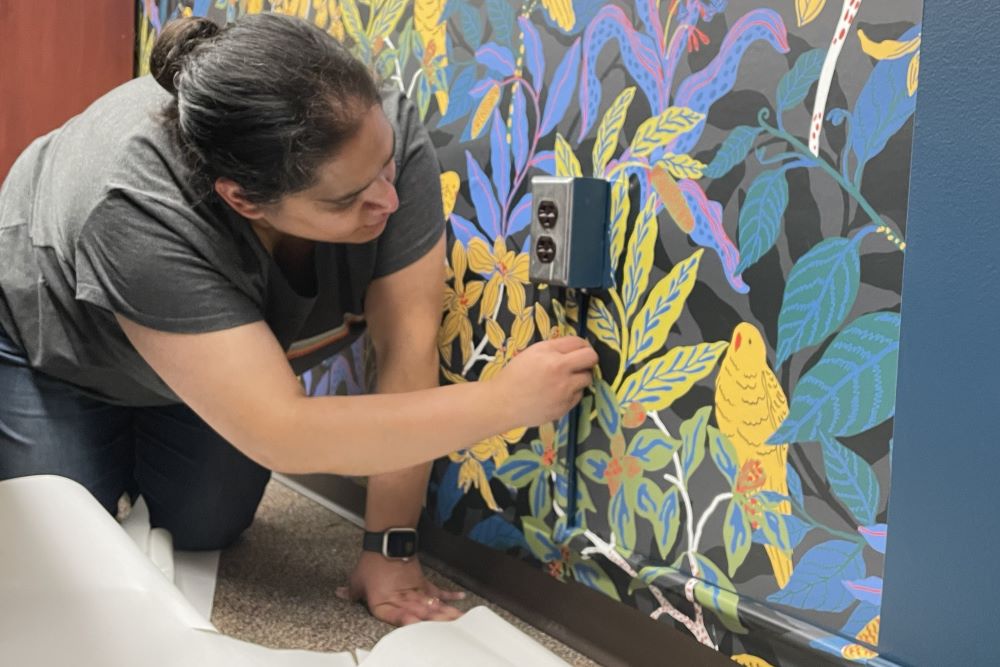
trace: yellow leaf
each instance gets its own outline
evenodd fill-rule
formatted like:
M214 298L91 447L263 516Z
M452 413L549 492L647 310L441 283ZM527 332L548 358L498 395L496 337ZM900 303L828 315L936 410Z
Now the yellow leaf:
M376 4L378 12L371 31L371 38L375 40L381 37L383 40L389 37L394 32L406 6L405 0L386 0L388 1Z
M467 381L465 378L458 374L445 367L442 367L441 372L450 383L457 384L466 383Z
M620 177L611 185L611 222L610 257L612 269L616 269L620 260L620 256L624 246L625 235L631 203L628 191L628 178Z
M464 316L460 324L459 336L463 367L467 363L473 352L472 339L473 332L471 322L468 316Z
M681 154L665 153L661 159L657 162L657 166L661 165L666 168L673 177L677 179L697 179L701 178L706 165L686 154Z
M649 195L636 223L635 228L629 242L624 269L624 277L621 290L622 301L625 308L626 318L630 319L638 307L641 295L645 292L653 263L655 242L658 237L658 227L656 215L657 199L655 195Z
M514 350L519 352L526 348L530 343L534 335L534 322L531 308L525 308L515 320L512 326L511 337Z
M480 321L488 317L493 317L496 312L500 297L500 287L503 283L503 279L497 274L489 279L484 289L483 296L480 308Z
M668 407L676 400L686 394L695 383L711 373L729 342L721 341L673 348L663 356L647 363L637 371L626 378L616 393L620 403L641 402L646 412L662 410Z
M703 120L705 115L685 107L670 107L659 115L648 119L640 125L632 141L632 153L634 157L643 157L649 154L659 147L668 144L675 139L691 130Z
M604 115L600 124L592 153L594 176L600 176L614 153L618 143L619 135L637 87L633 86L622 91Z
M471 281L465 285L465 295L467 308L472 308L479 301L484 289L484 281Z
M862 641L874 646L878 646L878 642L880 627L880 615L874 618L859 631L856 637L859 641Z
M521 312L524 307L526 300L526 295L524 287L522 283L515 279L509 279L504 282L507 290L507 298L508 308L512 314L517 314Z
M542 0L542 3L552 19L561 29L568 32L573 29L576 21L572 0Z
M329 19L329 14L327 0L313 0L314 15L313 20L314 24L324 31L327 27Z
M552 328L550 317L541 304L536 302L534 305L534 312L537 329L543 339L549 339Z
M462 320L466 318L462 313L456 312L450 312L445 318L439 333L439 344L444 345L449 345L459 334Z
M263 8L263 0L250 0L247 4L246 13L251 14L258 14L262 12Z
M367 39L365 35L365 30L355 0L340 0L342 18L348 34L356 43L367 43Z
M739 654L737 655L733 655L731 659L735 662L743 667L774 667L770 663L763 659L749 654Z
M453 171L446 171L440 175L440 181L444 211L444 217L447 219L454 210L454 206L457 198L457 194L460 187L460 178L457 172Z
M456 240L453 245L451 256L451 267L455 274L457 284L461 284L464 280L464 277L468 267L467 259L465 250L460 241Z
M496 260L491 249L483 240L477 237L473 237L469 243L468 254L469 264L474 272L487 276L494 272L496 268Z
M489 121L500 98L500 86L494 83L479 102L476 112L472 117L472 138L475 139L483 132L483 129Z
M571 176L582 177L582 170L580 164L571 147L561 134L557 133L555 143L555 151L556 171L558 176Z
M600 298L592 297L588 314L587 327L599 340L616 352L621 352L620 333L617 324L609 310Z
M529 279L528 275L530 264L530 259L528 253L521 253L516 255L512 265L509 270L509 275L523 283L527 283Z
M918 86L919 66L920 54L918 50L914 55L910 62L908 70L907 81L908 92L910 96L914 95L917 90Z
M841 653L844 658L857 661L867 660L878 656L878 653L867 647L857 644L850 644L845 646L841 649Z
M888 60L897 59L914 52L919 48L921 39L920 35L907 41L887 40L876 42L870 39L860 27L857 32L861 45L862 50L868 55L878 60Z
M500 512L501 510L495 500L488 480L481 465L478 468L478 474L476 484L484 501L490 509L496 512Z
M693 231L695 223L693 215L680 188L674 179L664 169L661 165L657 164L650 172L650 180L654 188L674 222L683 231L689 234Z
M802 27L814 20L823 9L827 0L796 0L796 11L798 26Z
M490 343L494 348L499 350L503 345L506 339L506 336L501 326L494 319L486 319L486 331L487 337Z
M628 354L627 366L639 363L661 350L665 344L671 329L681 314L697 278L698 269L703 250L699 248L687 259L674 265L670 272L652 290L647 301L632 324Z
M479 381L487 381L491 379L503 369L505 360L503 356L498 354L495 358L489 361L480 372Z

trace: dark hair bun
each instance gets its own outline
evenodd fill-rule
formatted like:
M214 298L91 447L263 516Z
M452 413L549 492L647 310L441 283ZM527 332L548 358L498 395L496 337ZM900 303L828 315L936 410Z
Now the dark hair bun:
M176 95L175 77L182 69L186 58L198 43L217 34L221 30L217 24L208 19L195 17L188 17L175 20L168 23L157 38L150 56L150 70L152 75L159 84L171 94Z

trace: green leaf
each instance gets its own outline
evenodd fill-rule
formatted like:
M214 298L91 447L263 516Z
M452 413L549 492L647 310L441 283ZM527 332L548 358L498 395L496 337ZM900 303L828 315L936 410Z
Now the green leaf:
M661 559L665 559L673 547L679 532L681 498L678 488L675 486L670 488L664 493L657 519L653 524L657 547Z
M529 490L529 497L532 515L540 519L546 519L552 509L552 505L551 494L549 486L549 481L544 475L538 475L532 481Z
M368 49L370 43L367 37L365 29L355 0L342 0L340 4L341 8L342 16L347 33L358 45L363 45Z
M726 575L711 561L701 554L696 553L695 558L701 571L698 576L703 580L695 585L694 592L696 601L714 611L716 615L727 629L735 633L744 634L749 631L740 623L738 609L739 596L735 593L735 587Z
M620 132L636 90L634 85L623 90L605 113L600 124L592 153L593 165L593 173L595 177L600 177L617 147Z
M736 478L739 470L738 455L730 440L716 428L709 425L707 429L710 453L712 459L716 466L727 479L730 488L734 487Z
M786 515L779 512L765 510L760 513L761 520L758 523L760 529L763 533L767 541L767 544L775 546L784 551L790 556L793 549L786 520Z
M779 113L794 107L802 103L811 87L819 78L826 55L826 49L818 48L803 53L797 60L793 68L782 77L777 88L776 99Z
M597 510L587 487L578 477L576 489L577 493L577 511L591 511L596 512ZM568 506L567 498L568 488L565 467L561 465L557 473L557 480L555 485L555 493L556 501L560 506L564 508ZM578 473L582 467L578 464ZM577 458L579 462L582 456Z
M775 368L779 366L795 352L821 342L841 325L851 310L857 297L860 275L860 262L857 243L865 234L859 233L854 239L832 238L820 242L797 261L788 275L778 321L778 341Z
M553 542L549 528L542 520L533 517L523 516L521 518L524 533L530 550L537 559L545 563L559 560L561 552L558 546Z
M591 433L592 425L592 419L591 415L593 410L594 399L592 395L587 395L581 400L580 407L577 434L577 439L578 443L583 443L588 439Z
M622 484L612 498L608 507L608 518L616 539L616 548L624 554L629 554L635 549L636 535L636 526L634 509L631 505L628 485Z
M735 270L735 274L740 274L766 254L774 245L780 233L782 219L788 204L788 186L783 169L762 172L752 183L740 211L738 231L740 256L740 261Z
M696 180L702 177L706 165L698 160L686 154L680 154L666 153L655 163L665 168L675 179L691 179Z
M660 350L665 344L671 329L681 314L696 280L703 249L698 249L688 258L674 265L670 271L653 289L631 326L627 366L639 363Z
M768 440L768 444L820 441L821 436L851 436L869 429L892 416L895 408L899 343L899 314L891 312L877 312L861 316L841 331L830 344L819 361L797 383L790 402L789 414L779 428Z
M632 235L629 241L625 264L621 295L626 317L630 319L638 307L640 298L646 289L654 258L655 242L658 237L658 224L656 213L658 202L657 195L653 194L648 197L638 218Z
M592 588L601 592L615 600L621 603L621 599L613 582L607 574L592 560L583 560L573 559L571 567L571 573L576 580Z
M673 348L662 357L648 362L637 371L627 377L618 391L619 404L625 404L639 401L647 412L662 410L687 393L694 384L711 373L729 342L721 341Z
M634 135L631 146L633 157L643 157L651 153L657 148L667 144L696 127L705 118L703 114L684 107L670 107L656 116L648 119L641 124Z
M739 567L744 561L750 549L751 543L751 528L749 519L736 498L732 498L729 503L723 524L723 540L727 557L729 577L734 576Z
M745 160L758 135L762 131L760 127L738 126L732 130L723 143L711 162L703 171L703 175L715 179L722 178L736 165Z
M400 34L399 41L397 46L401 69L405 67L412 53L414 45L413 43L416 35L413 17L407 19L403 29Z
M648 566L642 568L630 584L628 591L630 595L637 589L651 586L658 579L662 577L675 580L676 581L686 576L675 568L667 566Z
M619 402L610 386L604 380L598 380L593 385L596 403L598 421L601 428L609 438L621 432L621 408Z
M598 484L606 485L607 481L603 476L611 460L609 455L605 452L593 449L588 449L579 455L577 468L579 472L592 481Z
M649 520L655 524L661 508L664 492L651 481L641 477L633 486L634 494L634 503L635 511L641 516Z
M561 134L557 133L555 141L555 155L556 171L558 176L569 176L582 177L582 170L579 161L569 144Z
M712 411L712 406L707 405L696 412L690 419L681 424L681 469L684 473L684 481L687 482L698 468L705 457L705 437L708 433L708 418Z
M394 32L407 4L406 0L385 0L379 7L377 15L373 25L371 37L374 39L381 37L385 38L390 36Z
M622 175L611 184L610 227L610 246L609 250L612 270L616 270L619 264L621 255L624 245L625 234L631 205L631 201L628 191L628 179Z
M594 334L596 338L616 352L621 352L620 342L621 338L618 326L612 315L602 300L597 297L591 297L587 325L590 332Z
M494 477L500 479L506 486L514 488L522 488L531 483L533 479L537 479L542 471L541 461L538 455L529 449L522 449L507 458L494 474Z
M668 465L673 455L681 447L681 441L668 437L659 429L652 428L637 431L626 449L626 454L633 456L638 460L641 467L648 472L660 471Z

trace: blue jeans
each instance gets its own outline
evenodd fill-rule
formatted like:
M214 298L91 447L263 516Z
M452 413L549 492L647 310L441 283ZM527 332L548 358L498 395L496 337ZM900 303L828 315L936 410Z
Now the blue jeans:
M271 472L249 459L216 433L188 407L181 404L162 407L136 408L111 405L85 395L73 386L31 369L22 351L0 329L0 480L39 474L52 474L70 478L84 485L112 515L123 492L142 493L149 508L152 526L169 529L177 549L208 550L227 547L250 525Z

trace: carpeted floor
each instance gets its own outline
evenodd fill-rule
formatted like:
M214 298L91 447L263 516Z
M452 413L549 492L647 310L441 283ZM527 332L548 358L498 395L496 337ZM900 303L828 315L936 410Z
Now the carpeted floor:
M334 651L369 649L393 627L372 617L362 604L345 602L335 596L336 588L346 583L358 552L360 529L329 510L273 480L268 487L254 523L238 543L221 554L211 622L224 634L270 647ZM468 591L466 599L454 604L462 610L484 604L572 665L590 667L596 663ZM425 565L424 570L437 585L450 590L461 590L458 586Z

